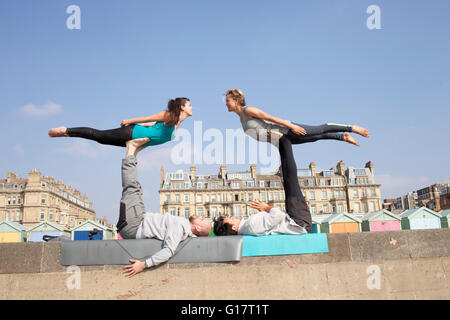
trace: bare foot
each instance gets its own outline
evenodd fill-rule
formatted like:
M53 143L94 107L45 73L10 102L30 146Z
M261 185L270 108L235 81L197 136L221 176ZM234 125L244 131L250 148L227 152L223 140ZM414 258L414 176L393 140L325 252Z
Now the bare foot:
M370 135L370 134L368 130L364 128L360 127L356 125L352 125L352 132L359 134L362 136L366 137L367 139Z
M148 138L139 138L141 139L136 139L127 141L126 145L127 147L127 156L132 155L136 156L138 152L139 152L147 147L148 146L142 146L145 144L149 142L151 140Z
M66 134L67 128L65 127L57 127L59 128L54 128L49 130L48 135L51 137L58 137L69 136Z
M344 141L345 141L352 144L357 145L355 146L360 146L358 142L347 132L344 132Z

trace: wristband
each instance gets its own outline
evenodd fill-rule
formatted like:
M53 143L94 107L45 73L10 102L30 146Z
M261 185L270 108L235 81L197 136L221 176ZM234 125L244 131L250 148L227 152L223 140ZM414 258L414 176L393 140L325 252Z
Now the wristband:
M268 212L269 214L270 209L274 208L272 207L274 206L268 206L266 210L266 212Z

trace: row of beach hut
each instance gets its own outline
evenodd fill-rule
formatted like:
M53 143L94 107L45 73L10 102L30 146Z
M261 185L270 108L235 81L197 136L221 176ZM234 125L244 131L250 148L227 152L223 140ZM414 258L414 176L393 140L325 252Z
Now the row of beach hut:
M356 232L384 231L393 230L439 229L440 228L449 228L450 214L450 209L440 211L436 212L425 207L408 210L399 215L394 214L387 210L382 210L370 213L360 217L345 212L334 214L322 219L318 216L313 217L313 233L333 233Z
M92 240L110 240L116 238L115 232L111 228L91 220L87 220L70 230L63 226L57 223L49 221L44 221L28 229L17 222L5 221L0 222L0 243L25 242L42 242L44 236L51 236L55 237L63 236L73 240L89 240L89 234L97 228L98 232L91 236Z

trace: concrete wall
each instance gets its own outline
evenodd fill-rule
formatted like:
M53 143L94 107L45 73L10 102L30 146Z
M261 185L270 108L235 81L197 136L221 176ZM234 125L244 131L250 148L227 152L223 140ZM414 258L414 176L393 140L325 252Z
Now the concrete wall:
M240 263L167 264L144 272L130 279L122 276L122 266L80 266L80 289L69 289L67 283L75 275L67 272L67 268L60 265L60 243L50 243L0 244L0 295L0 299L192 299L365 299L450 299L450 229L412 230L360 233L328 234L329 253L300 255L243 258Z

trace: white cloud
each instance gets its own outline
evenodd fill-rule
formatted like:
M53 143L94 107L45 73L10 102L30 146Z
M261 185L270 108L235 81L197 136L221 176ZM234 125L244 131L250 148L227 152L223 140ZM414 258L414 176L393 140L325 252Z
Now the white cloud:
M165 167L173 163L171 157L172 147L160 148L155 150L151 150L153 146L149 146L149 147L142 151L138 155L138 162L140 167L143 171L147 171L156 170L159 175L159 170L161 166Z
M436 182L432 178L423 176L395 176L388 174L379 174L375 176L376 183L381 184L381 191L384 198L399 197L408 193L408 192L417 190L426 187Z
M107 154L112 151L112 147L104 145L98 144L96 142L92 142L87 140L80 139L76 139L70 142L69 146L62 148L58 149L58 151L63 153L80 156L91 158L96 158ZM65 138L58 138L61 139L67 139Z
M53 115L61 112L62 110L62 106L58 104L49 101L42 106L38 106L34 104L28 104L20 108L20 110L25 116L36 117L40 117Z
M20 144L16 144L15 146L14 144L13 150L16 154L23 155L25 152L23 146Z

